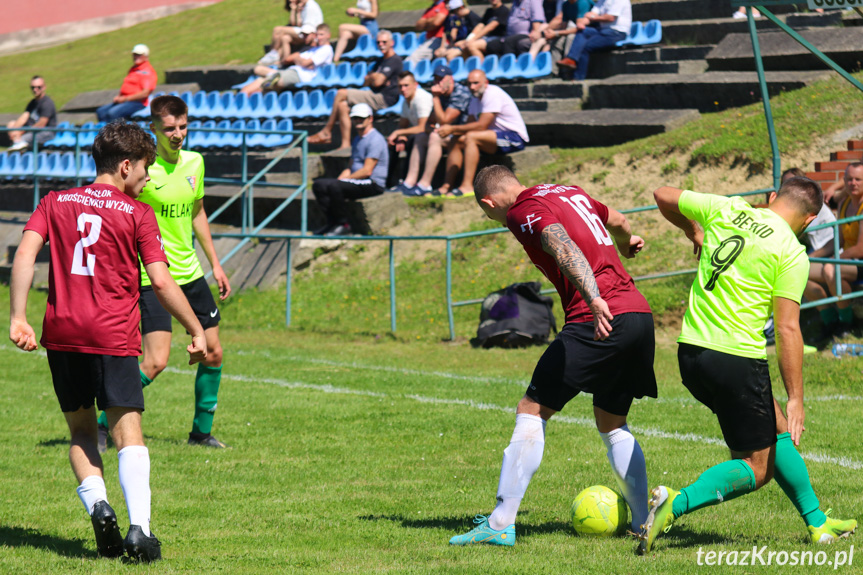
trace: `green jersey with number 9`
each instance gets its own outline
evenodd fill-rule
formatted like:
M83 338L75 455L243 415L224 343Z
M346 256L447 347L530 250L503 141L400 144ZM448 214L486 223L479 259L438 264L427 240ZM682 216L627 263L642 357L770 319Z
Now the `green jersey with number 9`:
M681 194L678 204L680 212L686 217L699 223L705 232L696 280L692 286L680 336L678 341L742 357L766 358L766 343L762 330L773 311L773 297L782 297L800 303L808 276L809 263L805 250L786 221L769 209L755 209L743 199L698 193L687 190Z

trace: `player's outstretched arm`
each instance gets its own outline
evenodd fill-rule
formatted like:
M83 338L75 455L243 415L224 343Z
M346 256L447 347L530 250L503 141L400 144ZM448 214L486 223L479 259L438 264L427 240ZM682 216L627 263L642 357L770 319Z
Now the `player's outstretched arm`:
M208 221L203 205L203 200L197 200L195 203L192 222L195 235L201 246L211 266L213 276L216 281L219 288L220 300L224 300L231 294L231 287L227 276L221 266L215 251Z
M800 306L797 302L783 297L774 297L774 315L777 355L780 373L788 395L786 409L788 424L788 430L795 445L799 445L800 439L804 430L803 383L802 373L803 351L803 341L799 321Z
M39 233L27 229L23 234L21 242L17 248L13 264L12 275L10 286L10 339L16 346L25 351L33 351L38 348L35 333L26 318L26 308L29 290L34 277L36 257L43 246L44 241Z
M150 279L154 292L162 306L178 320L192 337L192 343L186 348L190 356L189 365L205 360L207 355L206 341L203 328L190 306L183 292L171 276L167 266L164 262L153 262L145 266L147 274Z
M655 200L660 211L665 218L674 225L684 231L688 239L693 242L693 250L696 257L700 256L701 247L703 240L703 232L695 221L689 219L680 212L679 205L679 200L683 191L679 189L667 186L664 186L657 189L654 193Z
M589 262L580 249L570 237L562 225L558 223L547 225L542 231L541 238L543 250L554 258L559 268L564 275L576 288L590 308L594 316L595 339L602 340L606 339L612 330L610 322L613 318L605 301L601 298L596 280Z
M619 212L609 207L606 228L613 237L620 253L627 258L632 258L643 249L645 242L641 237L632 235L630 225L626 217Z

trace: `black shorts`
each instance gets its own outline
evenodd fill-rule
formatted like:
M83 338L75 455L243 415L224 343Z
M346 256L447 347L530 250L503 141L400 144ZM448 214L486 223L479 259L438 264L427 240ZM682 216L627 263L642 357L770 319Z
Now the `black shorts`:
M220 318L220 313L205 278L199 278L187 284L180 286L204 330L218 326ZM139 306L141 314L141 332L145 334L156 331L172 331L171 315L160 303L154 291L152 286L142 286L140 293Z
M760 450L776 443L776 416L767 359L760 359L741 357L689 344L681 343L678 350L679 367L683 383L696 399L716 413L726 443L731 450L745 452Z
M530 51L531 42L529 36L525 34L518 34L505 37L497 37L487 40L486 45L486 54L502 55L511 53L517 56Z
M55 392L63 412L72 412L93 406L95 402L100 410L115 407L126 407L144 410L144 398L137 357L133 356L116 356L47 350L47 354Z
M655 345L653 317L648 313L625 313L617 315L611 322L612 331L608 339L595 342L593 322L566 324L538 362L526 395L544 406L559 411L580 392L592 393L593 405L616 415L627 415L634 397L657 397L657 389L653 366Z

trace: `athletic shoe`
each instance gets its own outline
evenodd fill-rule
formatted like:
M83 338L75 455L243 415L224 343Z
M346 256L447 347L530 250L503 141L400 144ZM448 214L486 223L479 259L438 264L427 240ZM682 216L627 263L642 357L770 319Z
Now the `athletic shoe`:
M258 64L265 66L279 65L281 57L277 50L269 50L260 60L259 58Z
M650 508L646 522L641 527L641 532L639 536L639 542L638 553L642 555L650 552L657 537L662 533L668 533L674 521L674 516L672 511L673 501L677 496L679 492L664 486L660 486L652 490L649 503Z
M558 61L557 66L574 69L577 67L577 62L572 59L568 57L566 57Z
M102 425L98 425L97 434L97 442L98 452L102 454L106 453L108 448L107 446L108 434L109 432L107 427Z
M841 538L847 538L856 531L857 521L852 519L850 520L843 520L833 519L829 517L832 510L828 509L825 513L828 517L823 525L817 528L812 526L808 526L811 541L814 543L832 543Z
M478 543L482 543L494 545L511 546L515 545L515 525L513 524L500 531L492 529L489 524L487 516L477 515L473 520L477 527L462 535L452 537L449 542L452 545L465 545Z
M210 434L205 434L190 432L189 434L188 445L198 445L215 448L228 448L228 446Z
M28 146L28 142L21 140L16 143L14 143L9 147L7 148L7 152L12 152L26 149Z
M142 528L137 525L131 525L124 542L125 550L130 559L147 563L161 560L161 543L152 532L149 537L144 534Z
M340 236L351 235L351 228L348 223L344 223L336 226L331 229L331 230L324 234L326 236Z
M272 90L276 88L278 84L280 76L278 72L271 74L264 80L261 86L261 90Z
M116 514L106 500L100 500L95 503L91 517L91 520L94 530L97 547L97 552L100 557L114 558L122 555L124 550L124 545L122 536L118 527Z

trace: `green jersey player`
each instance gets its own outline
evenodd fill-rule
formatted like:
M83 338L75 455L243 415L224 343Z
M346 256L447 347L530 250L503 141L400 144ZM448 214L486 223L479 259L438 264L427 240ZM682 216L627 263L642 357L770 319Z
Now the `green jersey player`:
M796 449L804 429L802 365L803 343L799 323L799 304L808 278L809 264L803 245L797 239L819 212L823 202L820 186L808 178L796 177L784 182L778 192L771 192L767 208L755 209L744 200L661 187L654 194L662 214L692 241L699 259L698 273L692 287L680 337L678 356L682 380L693 396L716 414L732 459L707 469L694 483L678 491L660 485L651 492L651 508L640 535L639 552L650 551L658 534L669 530L675 518L704 507L721 503L759 489L774 477L806 522L812 542L825 543L851 534L857 526L854 520L842 521L829 518L820 509L802 458ZM788 395L787 420L772 394L763 327L770 314L774 313L779 370Z
M199 364L196 376L194 416L188 444L220 448L227 446L211 434L221 376L222 352L219 336L220 313L210 292L193 243L193 234L209 261L222 301L230 295L231 286L215 252L203 203L204 191L204 163L200 154L181 149L187 134L188 107L183 100L175 96L160 96L151 102L152 130L156 137L157 149L156 161L149 169L150 180L138 199L153 208L161 231L171 275L180 286L203 327L207 345L207 359ZM142 269L141 307L143 343L143 359L140 365L142 386L147 386L166 368L172 336L170 317L154 296L148 275ZM107 448L107 432L100 428L100 449Z

